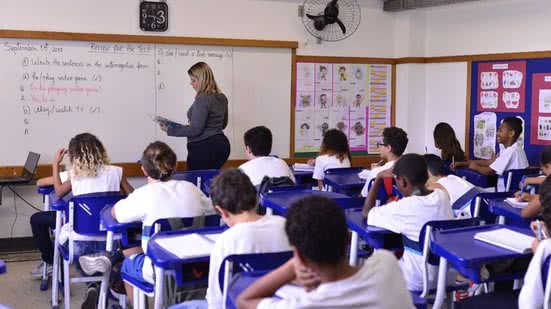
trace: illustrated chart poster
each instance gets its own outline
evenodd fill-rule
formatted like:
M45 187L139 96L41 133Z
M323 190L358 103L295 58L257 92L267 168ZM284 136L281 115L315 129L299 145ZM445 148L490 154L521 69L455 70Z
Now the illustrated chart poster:
M376 143L380 141L382 129L391 124L391 96L391 65L350 64L313 63L297 63L296 74L295 131L295 154L318 152L325 132L330 129L338 129L347 136L351 152L376 153Z
M523 113L525 110L526 68L526 61L511 61L509 62L491 62L478 64L478 98L477 111L480 112L488 111L493 112L500 112Z
M532 75L532 102L531 119L530 142L531 144L542 145L551 145L551 73L536 73Z
M484 112L474 116L474 134L473 136L474 154L476 158L485 159L491 159L495 154L496 144L497 122L497 117L495 113L489 112Z

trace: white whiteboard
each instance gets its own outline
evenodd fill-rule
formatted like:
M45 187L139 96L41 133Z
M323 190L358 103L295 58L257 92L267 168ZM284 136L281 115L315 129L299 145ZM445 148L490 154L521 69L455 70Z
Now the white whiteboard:
M283 157L289 157L290 122L291 50L276 48L250 48L153 44L7 39L0 39L0 66L2 70L0 77L0 136L4 147L0 147L0 165L23 165L27 150L42 153L41 164L50 163L55 150L60 147L66 147L71 137L82 132L89 132L98 136L105 146L113 162L136 162L147 144L157 139L165 141L177 152L179 161L183 161L187 158L186 138L167 137L150 119L148 114L158 114L181 123L187 123L186 113L196 94L189 84L188 68L199 60L208 63L213 70L218 84L229 100L229 122L225 132L232 145L230 159L244 159L243 133L255 125L264 125L270 128L274 136L273 153Z

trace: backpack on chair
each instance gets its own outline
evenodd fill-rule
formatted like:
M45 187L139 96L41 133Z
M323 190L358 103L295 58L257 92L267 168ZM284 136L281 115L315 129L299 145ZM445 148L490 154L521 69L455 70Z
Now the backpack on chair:
M271 188L275 187L284 186L294 186L295 184L292 179L286 176L280 177L274 177L264 176L257 190L257 200L259 201L262 194L269 192ZM258 211L259 214L265 214L265 208L259 206Z

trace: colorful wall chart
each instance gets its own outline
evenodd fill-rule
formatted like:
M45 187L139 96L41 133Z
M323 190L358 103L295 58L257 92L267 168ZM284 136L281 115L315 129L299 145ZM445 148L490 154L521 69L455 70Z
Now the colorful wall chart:
M325 132L330 129L335 128L345 133L348 138L351 151L354 155L364 155L377 153L376 144L381 141L383 128L391 125L391 65L381 64L341 64L298 62L296 70L295 134L295 155L307 155L318 152Z
M525 108L526 67L526 61L510 61L512 62L486 63L480 63L478 66L479 75L478 82L478 112L490 111L491 112L524 112Z

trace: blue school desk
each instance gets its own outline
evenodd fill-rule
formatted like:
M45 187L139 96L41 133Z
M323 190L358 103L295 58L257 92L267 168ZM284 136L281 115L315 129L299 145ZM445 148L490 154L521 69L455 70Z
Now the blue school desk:
M361 179L356 172L351 173L340 173L326 174L324 180L325 184L331 187L332 191L349 195L357 194L361 191L364 186L366 181Z
M473 185L483 188L497 187L497 176L494 175L490 176L483 175L473 170L466 168L461 168L456 170L456 175L459 177L464 178Z
M362 209L347 209L345 212L348 228L352 231L352 238L350 248L350 254L349 261L350 265L356 265L357 261L359 238L365 241L367 244L375 249L380 249L397 250L403 248L401 235L379 227L367 225L367 220L362 213Z
M529 227L530 221L532 220L522 217L521 214L522 209L513 207L502 199L493 199L489 201L489 211L494 214L498 216L499 224L517 224L517 225Z
M440 257L438 275L437 288L435 302L433 308L440 309L444 303L446 291L446 275L448 267L448 263L461 274L477 283L481 283L480 270L484 264L512 259L530 257L532 253L522 254L480 241L474 239L475 233L489 231L505 227L502 225L486 225L482 226L439 231L435 231L430 246L432 252L436 255ZM528 229L509 226L505 226L509 229L532 236L532 232Z
M162 247L157 242L159 239L181 235L197 233L202 234L219 234L226 230L226 226L220 227L210 227L197 229L160 232L154 235L148 243L147 251L147 255L155 266L155 284L154 288L155 296L155 309L160 309L163 305L165 290L164 286L165 282L164 277L166 272L174 273L175 279L178 286L192 286L198 284L205 284L209 279L189 281L184 278L183 267L186 264L192 264L204 262L209 262L210 256L197 257L186 259L181 259L169 251ZM186 245L184 242L182 246Z
M314 195L321 196L333 199L349 199L350 197L344 194L339 193L322 191L314 190L298 190L296 191L288 191L272 192L261 196L260 204L267 208L267 213L270 214L274 212L279 215L284 215L293 202L296 200L309 195Z
M295 171L291 166L291 169L295 178L296 182L297 185L307 183L313 182L312 178L313 174L313 171Z

